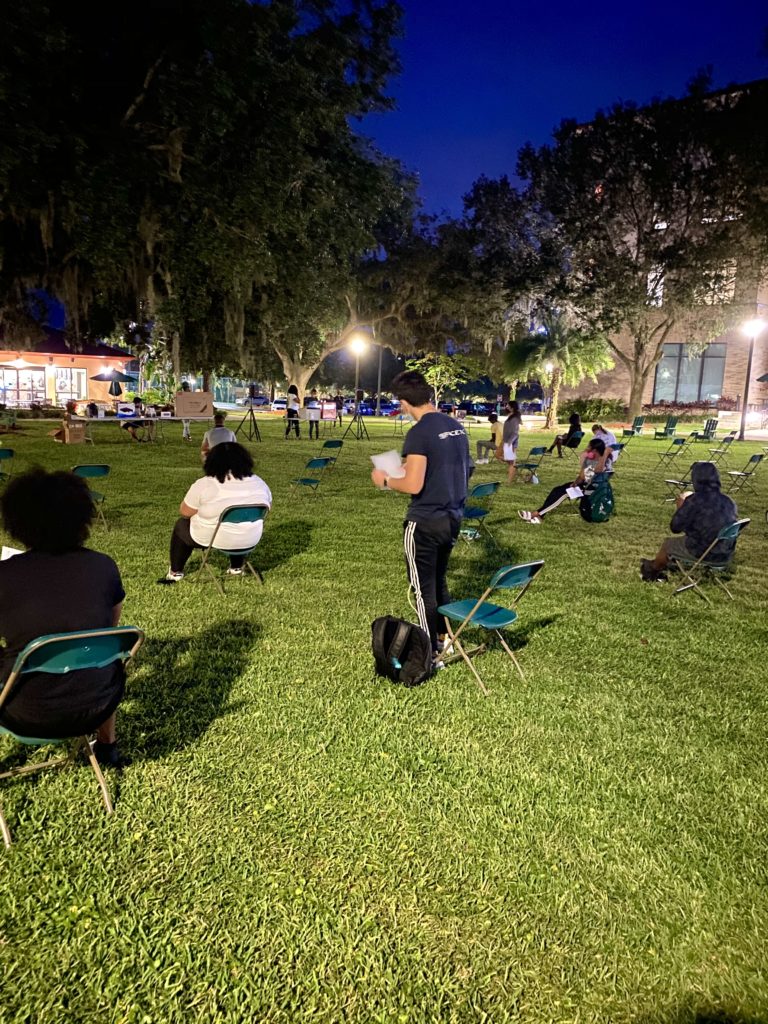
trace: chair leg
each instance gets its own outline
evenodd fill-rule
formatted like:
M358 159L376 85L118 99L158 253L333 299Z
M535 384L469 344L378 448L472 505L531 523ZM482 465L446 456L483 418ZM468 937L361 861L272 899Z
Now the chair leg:
M499 630L495 630L496 634L505 650L513 662L524 683L527 682L526 678L520 665L511 649L506 642L503 636Z
M446 619L446 624L449 636L454 647L459 653L470 669L474 676L478 684L480 689L484 696L489 696L489 692L486 687L482 679L475 668L469 656L460 642L455 636L452 629Z
M0 832L2 835L3 841L6 848L10 848L12 844L11 834L6 821L2 813L2 809L0 809Z
M250 561L246 560L245 564L248 569L251 573L253 575L259 580L262 585L264 585L264 579L262 573L258 570L253 567Z
M114 809L106 782L100 766L94 752L93 745L87 737L83 737L81 743L85 749L92 769L97 779L100 789L102 798L107 814L112 814Z

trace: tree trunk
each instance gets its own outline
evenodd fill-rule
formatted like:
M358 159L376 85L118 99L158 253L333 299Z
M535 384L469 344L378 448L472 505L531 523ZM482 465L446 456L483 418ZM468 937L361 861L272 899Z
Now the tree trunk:
M559 401L559 397L562 383L562 371L560 367L555 367L552 372L551 393L551 399L545 423L545 429L548 430L557 425L557 417Z
M209 392L211 389L211 371L203 371L202 378L202 388L203 392Z
M634 367L630 369L630 391L629 400L628 419L632 420L637 416L641 415L642 411L643 397L645 386L650 370Z
M295 360L291 359L289 355L283 352L279 351L278 352L288 383L296 385L299 393L299 401L302 405L307 383L312 375L319 366L322 360L307 366Z

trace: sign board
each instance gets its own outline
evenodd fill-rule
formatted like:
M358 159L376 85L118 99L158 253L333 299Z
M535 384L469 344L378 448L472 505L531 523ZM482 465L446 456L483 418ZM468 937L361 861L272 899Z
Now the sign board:
M133 402L117 402L117 416L122 418L129 417L134 417L136 414L136 409Z
M212 417L214 413L214 395L209 392L186 392L180 391L175 396L175 415L180 418L195 417Z
M324 421L335 421L337 417L337 410L336 403L324 401L320 403L320 419Z

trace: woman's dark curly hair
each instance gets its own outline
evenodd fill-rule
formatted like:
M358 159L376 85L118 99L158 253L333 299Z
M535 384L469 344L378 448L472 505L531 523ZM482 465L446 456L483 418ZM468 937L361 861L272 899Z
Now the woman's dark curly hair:
M86 480L66 471L47 472L41 468L34 468L28 472L11 480L0 497L0 511L5 529L13 538L32 550L58 554L78 549L87 541L94 514L94 505Z
M235 442L223 442L214 446L210 451L204 463L204 472L206 476L214 477L222 484L229 474L236 479L242 479L253 475L253 459L245 447Z

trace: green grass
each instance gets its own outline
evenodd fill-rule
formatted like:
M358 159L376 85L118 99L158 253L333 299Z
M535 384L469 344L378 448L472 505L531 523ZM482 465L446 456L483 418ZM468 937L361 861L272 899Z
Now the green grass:
M501 490L490 525L505 549L503 560L478 542L456 547L450 577L454 597L475 595L498 564L543 557L547 564L523 602L515 646L528 681L522 684L502 650L491 650L481 662L492 696L484 700L465 666L453 665L417 690L405 690L373 677L369 623L381 613L408 614L401 544L402 496L371 489L368 454L396 444L389 425L371 424L371 443L348 441L320 499L288 497L288 482L320 446L307 440L283 442L278 421L269 421L252 450L275 499L256 558L266 582L232 580L222 601L210 585L155 586L167 567L167 542L180 499L199 471L197 445L182 447L177 424L167 445L121 445L105 429L94 449L55 446L35 424L14 441L18 466L69 467L78 461L107 461L109 533L95 528L91 544L118 560L127 592L124 619L147 633L117 720L122 747L135 762L110 784L118 791L115 815L107 819L87 768L4 785L0 793L16 844L0 857L0 1022L159 1024L167 1022L603 1022L768 1021L768 914L765 645L768 471L740 510L754 519L741 541L732 602L718 598L712 611L692 593L671 600L668 586L641 584L637 565L667 535L671 506L662 503L664 473L652 470L660 444L636 439L615 480L618 516L599 527L560 511L539 528L521 523L515 515L568 475L562 462L548 464L540 486ZM480 466L475 481L502 478L503 467ZM730 460L735 469L759 446L743 444ZM1 742L0 761L14 762L12 745Z

